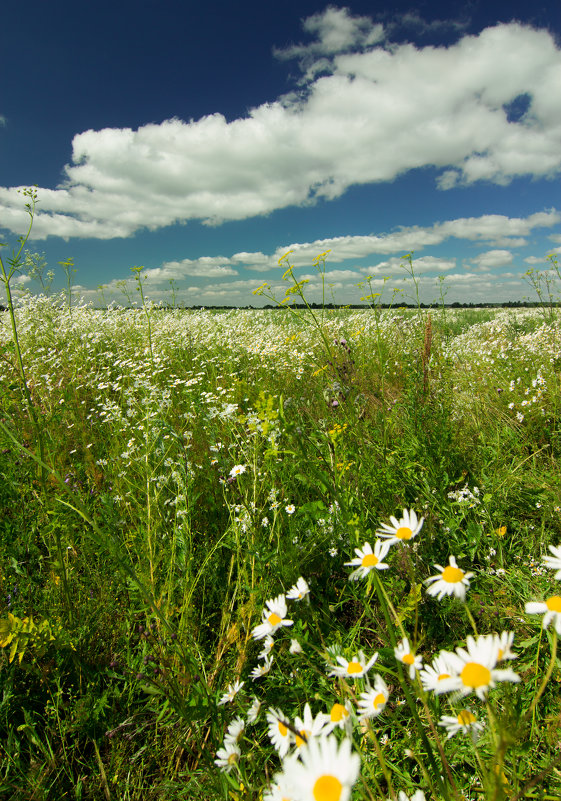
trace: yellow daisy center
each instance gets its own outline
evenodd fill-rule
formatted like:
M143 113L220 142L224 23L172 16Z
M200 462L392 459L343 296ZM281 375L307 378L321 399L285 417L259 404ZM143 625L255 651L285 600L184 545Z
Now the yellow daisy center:
M410 528L405 526L400 526L396 531L396 538L403 540L409 540L411 537L413 532Z
M451 566L447 566L443 571L441 575L442 580L448 583L454 584L462 582L464 576L464 572L460 569L456 567Z
M362 672L363 668L361 664L356 661L352 661L348 663L347 669L347 673L349 674L353 674Z
M364 567L372 567L379 563L379 559L373 554L367 554L363 557L361 565Z
M378 693L374 699L373 704L374 708L376 709L380 706L384 705L386 700L385 696L381 693Z
M450 678L450 675L446 673L442 673L437 677L437 681L440 681L445 679Z
M281 623L282 619L278 614L273 612L267 618L269 623L273 626L275 626Z
M553 596L545 601L548 610L556 612L561 613L561 596Z
M460 675L463 684L467 687L476 688L488 685L491 680L491 673L489 669L480 663L472 662L468 662L464 667Z
M237 756L236 752L232 752L228 757L227 760L228 764L232 764L236 762L237 760Z
M410 653L406 653L408 654L403 655L402 660L404 664L411 665L414 663L414 655Z
M278 720L278 729L282 737L286 737L288 733L288 729L287 727L282 721Z
M460 725L470 725L476 721L476 716L468 710L463 710L457 715L457 720Z
M339 722L347 717L349 713L344 706L336 702L331 709L330 716L331 722L335 723Z
M299 748L304 744L307 742L306 734L305 730L301 730L300 733L301 736L295 735L295 743L298 748Z
M313 797L315 801L338 801L341 797L343 788L342 784L337 777L329 774L324 774L315 781L313 788Z

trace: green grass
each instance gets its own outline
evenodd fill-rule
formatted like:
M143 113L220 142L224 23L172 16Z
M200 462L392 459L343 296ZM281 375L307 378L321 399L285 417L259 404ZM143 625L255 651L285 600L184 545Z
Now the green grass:
M27 297L15 312L22 360L43 443L43 471L35 423L24 395L7 315L1 326L0 400L0 616L8 625L0 675L0 799L259 799L281 763L268 738L265 711L272 705L292 721L309 701L314 716L366 688L326 674L327 646L346 656L380 653L373 671L385 677L391 695L382 715L353 728L354 748L363 761L352 798L377 799L422 788L428 798L489 798L558 797L559 665L554 660L551 678L531 713L527 714L551 662L552 626L544 632L540 617L524 614L524 603L556 594L553 573L539 566L548 545L561 543L559 387L561 336L557 317L546 323L538 311L415 312L399 310L325 311L315 320L286 311L203 311L70 308L63 298ZM452 713L448 694L407 703L419 690L395 662L392 643L406 634L428 663L440 649L455 650L472 631L470 614L480 633L514 631L518 684L501 682L489 694L490 706L470 695L467 706L488 723L476 747L462 732L447 741L439 717ZM354 549L375 541L376 528L410 507L426 520L410 547L392 546L379 580L348 581ZM293 626L278 631L270 673L255 682L250 678L263 644L251 637L266 601L287 592L301 575L311 585L310 603L288 602ZM452 555L473 574L466 600L429 598L423 581ZM239 762L227 774L214 764L228 725L236 714L245 716L255 694L264 704L259 719L244 731ZM237 678L246 683L230 705L217 702ZM301 642L303 655L289 653L291 638ZM440 736L444 763L430 721Z

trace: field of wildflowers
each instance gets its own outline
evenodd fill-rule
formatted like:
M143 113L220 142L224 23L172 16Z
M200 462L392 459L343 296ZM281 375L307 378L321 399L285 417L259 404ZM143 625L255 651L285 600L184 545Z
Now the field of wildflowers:
M23 296L0 326L0 648L0 798L5 799L216 799L278 801L556 799L561 793L561 667L556 654L561 625L561 487L559 482L561 331L558 315L532 310L379 309L225 311L164 309L152 305L98 310L63 296Z

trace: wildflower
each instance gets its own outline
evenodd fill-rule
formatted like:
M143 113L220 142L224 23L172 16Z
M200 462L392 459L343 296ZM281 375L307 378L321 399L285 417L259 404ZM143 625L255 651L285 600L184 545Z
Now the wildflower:
M439 720L439 725L444 727L448 733L447 739L449 739L457 733L461 731L465 733L470 733L473 741L475 742L478 736L478 733L484 729L484 723L477 721L476 717L470 710L464 709L456 716L444 716Z
M289 747L293 740L294 736L288 725L282 712L278 709L270 708L266 715L268 723L268 735L273 745L279 754L281 760L287 754Z
M328 720L325 726L323 733L326 735L330 733L336 728L340 728L346 731L349 735L352 727L352 720L351 716L352 708L350 701L346 700L344 705L338 702L334 703L328 716Z
M242 717L236 716L230 723L227 728L227 732L224 739L224 744L232 743L236 743L239 739L243 732L245 728L245 722Z
M274 776L272 785L264 794L261 801L288 801L295 798L296 788L292 785L287 777L279 773Z
M434 566L440 573L427 579L425 583L435 582L427 590L428 595L436 596L440 601L446 595L454 595L461 600L465 600L466 589L469 588L469 579L474 575L471 572L465 573L458 567L454 556L449 556L449 564L444 568L436 563Z
M394 650L394 653L397 660L407 666L409 671L409 675L411 679L414 679L416 670L420 670L422 667L422 657L414 654L411 650L409 645L408 638L403 638L402 640Z
M297 716L294 720L294 729L299 733L295 735L295 742L298 748L299 748L313 737L316 737L321 734L329 718L326 714L319 712L314 719L309 703L306 703L304 710L304 715L303 719Z
M544 613L543 624L543 628L547 629L551 621L553 621L557 633L561 635L561 596L555 595L546 599L543 603L535 602L526 603L525 610L527 614L539 614Z
M233 478L246 472L247 469L245 465L241 464L239 465L235 465L231 470L229 475Z
M411 796L410 800L404 791L399 791L398 796L398 801L426 801L424 793L422 790L418 790Z
M557 571L554 577L557 580L561 580L561 546L555 546L549 545L549 549L553 556L545 556L541 562L548 568L557 570Z
M262 617L262 623L253 629L252 636L256 639L262 639L268 635L274 634L280 627L293 625L293 621L286 618L287 609L285 595L280 595L276 598L266 601L266 609L263 610Z
M251 724L255 722L258 718L261 706L261 702L258 698L254 696L253 701L247 713L247 722Z
M258 659L266 659L269 654L273 648L275 643L274 639L271 635L267 635L264 640L263 649L258 655Z
M449 668L446 659L447 655L447 651L443 651L433 660L431 665L425 665L418 675L425 691L432 691L436 692L440 682L444 679L449 679L451 676L451 668Z
M382 570L386 569L390 566L382 561L387 554L390 548L390 543L377 541L374 547L374 552L368 542L364 543L362 550L355 547L356 558L349 562L345 563L346 566L355 566L358 568L349 575L349 580L357 580L366 577L372 569Z
M234 698L244 685L244 681L235 680L234 684L229 684L227 691L221 698L218 702L219 705L225 704L233 701Z
M358 703L358 710L362 719L376 717L382 712L386 705L389 695L389 690L384 680L381 676L377 675L374 680L374 686L366 692L361 693Z
M516 659L518 655L511 650L514 639L514 632L503 631L501 634L494 634L482 635L480 639L488 638L495 644L498 646L497 659L497 663L506 659Z
M291 639L291 643L289 648L289 652L294 655L298 655L298 654L302 653L302 648L299 642L295 639Z
M326 737L312 738L300 752L299 759L289 760L284 764L283 775L293 787L298 788L297 798L301 801L348 801L353 787L359 775L360 767L360 756L351 752L351 741L345 737L339 744L334 734Z
M217 766L224 772L229 772L231 771L241 755L241 751L237 743L233 742L225 743L224 746L217 751L216 758L214 761Z
M378 652L367 662L362 649L357 656L353 657L351 661L347 661L344 657L337 655L336 660L340 664L335 666L327 665L330 668L329 675L354 678L359 678L364 676L370 669L378 658Z
M250 674L253 681L266 675L270 671L274 657L270 656L264 658L263 664L253 669Z
M391 526L385 523L375 532L381 537L388 538L389 545L400 542L405 543L417 536L421 529L424 521L424 517L418 519L415 511L403 509L403 516L399 521L394 517L390 515Z
M291 515L295 512L296 508L293 504L290 504L285 507L285 512L290 515Z
M451 670L451 677L440 682L436 690L437 695L443 692L455 691L460 698L474 691L480 699L484 700L489 689L494 687L497 681L507 681L518 682L521 678L510 669L496 670L499 652L499 643L492 638L483 636L476 639L469 635L466 640L467 649L457 648L455 653L447 654L446 659Z
M305 597L309 595L310 591L309 587L307 583L303 577L299 577L295 585L287 592L286 597L287 599L300 601Z

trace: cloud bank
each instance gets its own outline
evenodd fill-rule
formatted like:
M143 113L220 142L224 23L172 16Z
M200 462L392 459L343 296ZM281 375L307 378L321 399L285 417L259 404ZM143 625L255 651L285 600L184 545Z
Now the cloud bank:
M295 45L277 53L278 57L298 59L303 77L296 91L251 110L247 116L228 122L220 112L190 122L175 118L130 129L88 130L73 137L71 163L64 167L64 179L56 189L38 188L39 204L32 238L43 239L49 235L106 239L126 237L143 228L153 230L179 222L198 220L212 224L264 215L283 208L339 198L350 186L389 181L408 171L429 166L437 170L437 185L443 190L484 180L505 185L517 176L551 177L561 171L561 52L549 32L516 23L500 24L460 39L450 47L417 46L388 42L386 30L365 17L354 17L345 10L331 8L304 21L305 31L316 37L309 45ZM0 210L4 228L19 233L28 221L16 187L0 187Z

